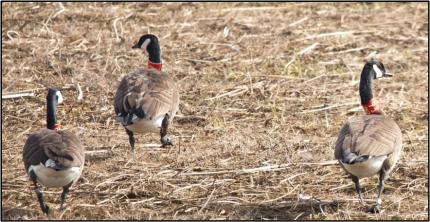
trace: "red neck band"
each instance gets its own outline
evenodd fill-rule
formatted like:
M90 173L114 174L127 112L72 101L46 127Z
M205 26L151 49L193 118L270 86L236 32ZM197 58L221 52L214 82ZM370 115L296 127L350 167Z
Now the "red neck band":
M56 130L60 130L61 129L61 125L59 124L54 124L53 128L51 129Z
M162 67L162 63L154 63L150 61L148 61L148 68L153 68L158 70L161 71Z
M377 106L373 99L372 99L366 104L364 104L362 105L364 110L365 110L366 114L370 115L371 114L380 114L382 113L380 109Z

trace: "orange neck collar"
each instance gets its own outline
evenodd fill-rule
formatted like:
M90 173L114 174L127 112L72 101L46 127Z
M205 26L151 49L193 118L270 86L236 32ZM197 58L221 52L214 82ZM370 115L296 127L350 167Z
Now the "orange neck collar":
M374 100L372 99L370 99L367 104L362 104L363 108L367 115L368 113L368 115L375 114L383 114L383 113L376 104Z
M148 61L148 68L153 68L158 70L161 71L162 67L162 63L154 63L150 61Z
M61 129L61 125L59 124L54 124L53 128L51 129L56 130L60 130Z

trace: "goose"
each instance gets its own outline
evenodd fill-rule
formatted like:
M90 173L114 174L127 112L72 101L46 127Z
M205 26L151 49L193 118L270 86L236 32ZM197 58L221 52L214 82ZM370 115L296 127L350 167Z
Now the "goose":
M70 187L78 180L82 172L85 160L84 153L84 149L78 137L68 130L60 130L61 126L57 123L56 116L56 106L64 101L61 92L57 89L49 87L47 97L47 128L42 129L30 135L26 141L23 150L23 161L26 172L33 183L42 212L48 215L49 211L49 206L45 203L43 195L39 188L38 183L48 187L62 187L63 191L61 195L61 203L60 210L63 210L63 206L66 196L69 192Z
M144 34L132 48L136 50L140 48L148 53L149 57L148 65L147 69L141 68L123 77L117 89L114 101L114 107L117 121L121 123L128 135L133 157L135 160L135 141L134 134L138 132L142 134L159 131L160 135L161 147L175 145L168 135L168 129L179 108L179 93L175 82L168 74L162 71L162 62L160 56L160 48L157 36L150 34Z
M361 188L359 181L360 178L369 177L379 173L378 195L375 203L368 211L372 213L379 213L381 210L381 195L384 189L384 184L390 173L394 168L400 157L402 146L402 134L400 129L396 122L389 118L385 114L377 105L373 97L372 88L372 81L384 77L391 77L392 75L385 70L384 66L381 62L372 59L366 63L362 71L359 88L359 92L362 106L367 115L354 117L350 118L341 129L335 145L335 157L339 162L340 166L351 176L352 180L355 184L355 189L359 196L360 203L364 204L362 199Z

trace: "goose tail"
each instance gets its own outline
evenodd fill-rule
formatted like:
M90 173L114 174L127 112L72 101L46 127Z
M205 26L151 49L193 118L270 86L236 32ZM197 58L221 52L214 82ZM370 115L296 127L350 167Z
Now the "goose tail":
M356 153L347 153L343 155L342 156L342 162L347 164L351 164L363 162L369 159L370 156L368 155L359 155Z

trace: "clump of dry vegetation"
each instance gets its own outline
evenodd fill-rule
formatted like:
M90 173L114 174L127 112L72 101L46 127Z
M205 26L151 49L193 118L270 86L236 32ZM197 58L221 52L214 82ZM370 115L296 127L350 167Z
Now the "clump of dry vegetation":
M428 3L2 3L2 93L28 91L35 95L2 101L2 219L44 219L22 163L22 149L28 134L45 126L45 95L47 86L63 87L64 103L58 110L59 122L79 135L88 152L83 176L73 188L62 213L58 211L61 189L44 189L54 219L409 219L428 219ZM358 89L359 77L365 58L379 58L395 76L391 79L378 81L375 86L377 101L402 129L404 140L404 152L397 168L387 182L383 197L383 213L375 215L365 213L367 207L360 205L352 182L333 159L334 145L339 129L348 117L363 114L359 104ZM127 136L122 127L114 121L113 96L122 76L140 67L145 67L147 58L140 50L131 50L131 46L141 35L149 32L159 35L165 70L176 79L181 91L180 111L171 130L177 145L169 149L154 147L158 142L158 134L137 136L137 162L132 162ZM362 180L365 200L370 206L376 197L377 176ZM78 101L77 84L81 89L84 97Z

